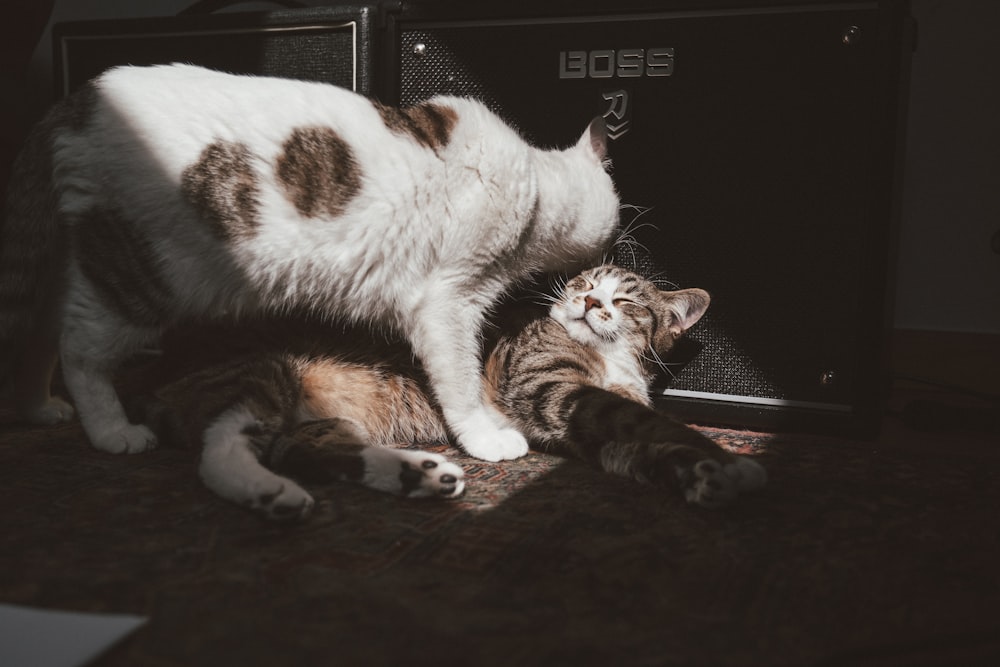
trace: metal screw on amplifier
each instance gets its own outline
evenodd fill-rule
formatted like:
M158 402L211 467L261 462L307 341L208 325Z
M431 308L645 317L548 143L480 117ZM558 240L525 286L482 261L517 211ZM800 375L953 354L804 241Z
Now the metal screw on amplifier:
M412 52L415 57L420 58L426 55L427 49L426 44L418 42L419 43L414 44Z
M837 377L836 372L832 370L829 370L822 373L820 379L820 384L823 386L830 386L835 384Z
M853 25L845 29L842 35L842 41L844 45L851 46L859 41L861 36L861 30L857 25Z

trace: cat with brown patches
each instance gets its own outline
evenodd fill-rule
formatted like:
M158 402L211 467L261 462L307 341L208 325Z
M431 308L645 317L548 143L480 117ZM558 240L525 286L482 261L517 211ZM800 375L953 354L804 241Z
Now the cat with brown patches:
M222 497L277 519L304 517L313 507L312 497L298 482L317 483L345 480L404 496L456 497L464 490L463 470L437 453L392 447L399 444L448 442L448 428L423 372L405 345L393 345L373 339L351 347L331 344L327 329L309 326L276 328L273 322L253 339L247 329L221 337L231 357L184 373L174 367L192 363L192 348L205 352L207 336L175 346L163 363L181 376L166 383L136 409L169 441L202 448L198 472L207 486ZM648 392L658 361L705 312L710 298L702 289L664 291L634 273L606 264L586 271L566 283L545 315L504 335L488 350L483 394L509 427L525 434L534 448L587 461L610 473L678 491L692 504L713 508L732 502L740 492L758 488L766 482L765 470L751 459L730 454L701 433L655 410Z
M346 90L319 83L230 75L186 65L113 68L56 107L32 134L16 165L0 236L0 374L11 379L21 415L39 424L69 420L75 409L49 392L50 378L58 356L77 413L92 445L106 452L140 452L155 445L156 437L146 425L129 422L111 382L116 370L139 349L155 344L164 329L184 322L233 321L305 310L318 319L347 321L394 333L408 341L422 364L450 431L469 455L488 460L512 459L527 452L527 440L484 401L481 385L480 333L486 312L508 288L537 271L561 271L595 261L617 229L619 201L607 171L605 124L598 118L565 151L533 148L478 101L441 96L407 109L392 109Z

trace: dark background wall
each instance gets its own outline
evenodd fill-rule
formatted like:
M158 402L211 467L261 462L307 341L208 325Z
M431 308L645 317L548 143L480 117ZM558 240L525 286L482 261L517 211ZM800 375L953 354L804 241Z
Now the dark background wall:
M994 0L913 0L913 12L919 22L919 40L913 63L899 258L896 325L903 328L1000 333L1000 255L991 250L991 237L1000 232L1000 78L996 66L996 36L1000 26L1000 4Z

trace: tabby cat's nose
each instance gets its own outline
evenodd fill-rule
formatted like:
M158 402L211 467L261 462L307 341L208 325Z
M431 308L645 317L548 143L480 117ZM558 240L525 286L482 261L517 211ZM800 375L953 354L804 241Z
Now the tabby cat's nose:
M601 308L602 304L600 300L593 297L588 294L585 298L585 312L589 311L593 308Z

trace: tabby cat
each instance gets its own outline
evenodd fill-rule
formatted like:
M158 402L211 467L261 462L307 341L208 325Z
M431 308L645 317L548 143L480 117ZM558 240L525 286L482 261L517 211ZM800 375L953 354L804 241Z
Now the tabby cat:
M406 348L368 342L345 352L343 343L331 348L328 336L305 330L284 330L244 343L226 339L231 358L170 381L137 407L168 442L201 443L199 474L207 486L221 496L277 519L303 517L313 505L312 497L292 478L317 483L346 479L403 496L455 497L463 492L463 470L438 454L384 446L402 443L447 442L448 430L426 380ZM526 434L535 448L589 461L607 472L682 491L689 503L716 508L734 499L739 491L758 488L767 479L763 468L750 459L730 454L702 434L653 409L648 388L659 360L685 331L703 316L710 296L700 288L665 292L636 274L604 264L568 281L545 315L500 338L487 355L483 394L509 427ZM190 361L190 350L203 342L174 345L179 362ZM174 366L169 346L164 366ZM234 334L247 341L247 328Z
M112 383L113 372L138 350L155 342L166 326L190 320L251 318L256 315L308 310L317 318L337 318L395 332L409 341L427 374L447 423L466 453L487 460L511 459L527 452L526 439L483 400L478 340L487 309L512 285L535 271L561 271L595 261L617 228L619 200L606 166L606 128L600 118L591 123L575 145L561 151L534 148L481 104L464 98L438 97L405 110L391 108L327 84L220 73L188 65L113 68L56 107L34 132L16 165L0 239L0 376L12 376L22 416L42 424L70 419L74 408L50 394L51 373L60 355L65 382L91 443L106 452L139 452L156 444L148 426L129 422Z

